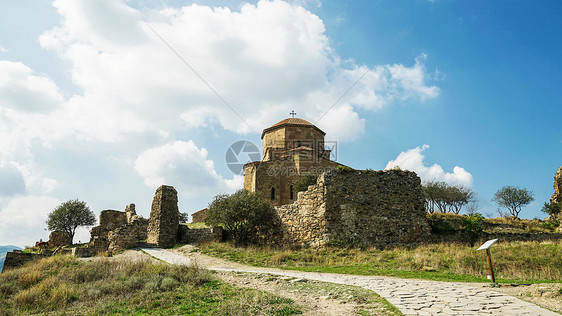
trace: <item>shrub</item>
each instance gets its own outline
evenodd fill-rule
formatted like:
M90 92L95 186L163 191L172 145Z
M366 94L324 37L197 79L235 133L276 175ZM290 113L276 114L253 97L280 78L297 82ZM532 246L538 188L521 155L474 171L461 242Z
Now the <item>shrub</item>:
M271 205L258 193L245 190L240 190L231 195L221 194L216 196L208 208L208 215L206 219L206 224L215 227L222 227L234 240L237 244L245 245L252 242L257 242L264 236L272 231L275 220L273 209Z
M350 172L354 170L350 167L343 165L338 165L337 168L337 172L342 173Z
M475 213L462 219L463 221L464 230L468 237L471 246L473 246L478 237L483 230L483 221L484 217L479 213Z
M541 210L541 211L546 213L552 218L556 218L561 212L562 208L562 204L557 202L555 202L549 203L545 202L543 207Z
M306 191L310 185L315 185L317 181L318 176L315 174L311 173L307 173L295 182L294 187L295 191L297 192Z

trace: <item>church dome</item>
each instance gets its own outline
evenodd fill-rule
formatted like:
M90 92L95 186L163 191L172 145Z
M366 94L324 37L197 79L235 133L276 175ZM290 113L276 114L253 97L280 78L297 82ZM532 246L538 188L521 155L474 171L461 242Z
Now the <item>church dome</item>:
M283 120L282 120L263 130L261 137L263 139L264 135L269 132L285 126L308 126L313 128L319 131L324 135L325 135L325 133L313 124L303 119L297 118L288 118Z

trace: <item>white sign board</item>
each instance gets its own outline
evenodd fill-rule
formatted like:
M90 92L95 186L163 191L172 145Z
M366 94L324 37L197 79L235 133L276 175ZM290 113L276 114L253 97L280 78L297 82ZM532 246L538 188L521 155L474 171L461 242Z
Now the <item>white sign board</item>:
M495 243L498 239L497 238L495 239L489 240L485 242L482 246L481 246L476 250L485 250L489 248L490 248L491 245Z

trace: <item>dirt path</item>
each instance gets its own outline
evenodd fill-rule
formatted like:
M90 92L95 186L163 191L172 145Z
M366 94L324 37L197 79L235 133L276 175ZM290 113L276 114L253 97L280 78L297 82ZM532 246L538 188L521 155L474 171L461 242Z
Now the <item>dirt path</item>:
M445 314L449 315L464 314L541 315L560 315L541 307L477 284L473 285L463 283L443 282L394 278L374 276L370 277L281 270L277 269L250 267L203 255L195 251L191 246L187 245L173 250L173 253L162 250L165 259L168 255L180 259L172 254L184 256L183 264L194 263L213 270L261 273L269 273L289 277L358 286L374 291L386 299L402 311L406 315L424 315Z

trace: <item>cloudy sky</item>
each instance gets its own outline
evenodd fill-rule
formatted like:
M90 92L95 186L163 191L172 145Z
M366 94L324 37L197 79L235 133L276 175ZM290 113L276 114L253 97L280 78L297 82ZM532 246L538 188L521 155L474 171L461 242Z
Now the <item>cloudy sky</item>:
M337 161L355 168L385 169L397 166L417 172L423 180L435 179L468 186L477 192L479 209L483 214L496 216L496 206L490 201L495 191L503 185L521 186L533 191L537 200L522 211L522 218L544 217L539 208L550 198L554 173L562 163L562 137L560 119L562 112L562 5L556 1L524 1L510 2L427 0L408 1L215 1L145 0L7 0L0 3L0 244L29 245L40 238L47 239L45 218L59 203L75 198L86 201L96 214L105 209L121 209L134 202L138 213L148 218L154 190L161 184L173 185L178 190L180 211L191 213L205 207L214 195L242 188L242 177L230 171L224 159L229 145L243 139L261 146L260 131L295 112L327 132L326 139L337 143ZM85 229L77 234L76 240L89 240Z

